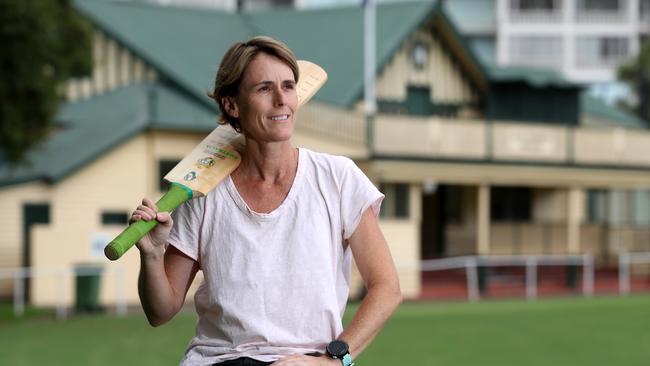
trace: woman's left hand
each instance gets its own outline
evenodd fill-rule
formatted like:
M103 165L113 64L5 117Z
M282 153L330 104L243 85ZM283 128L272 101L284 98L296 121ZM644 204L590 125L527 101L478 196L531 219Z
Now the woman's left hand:
M279 360L270 365L273 366L339 366L342 364L341 361L325 356L318 357L305 355L290 355Z

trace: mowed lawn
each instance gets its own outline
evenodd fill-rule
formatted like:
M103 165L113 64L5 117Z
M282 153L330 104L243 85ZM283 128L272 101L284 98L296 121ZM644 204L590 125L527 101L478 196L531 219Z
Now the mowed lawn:
M650 295L626 297L567 298L533 301L485 301L477 304L459 303L404 303L375 341L357 361L357 365L389 366L402 365L489 366L548 366L605 365L650 366ZM193 331L195 313L187 311L180 314L169 324L155 329L149 327L141 313L125 317L103 316L79 316L63 321L35 315L24 320L10 320L5 314L0 320L0 365L86 365L93 366L136 365L176 365ZM350 306L346 319L356 310L356 306Z

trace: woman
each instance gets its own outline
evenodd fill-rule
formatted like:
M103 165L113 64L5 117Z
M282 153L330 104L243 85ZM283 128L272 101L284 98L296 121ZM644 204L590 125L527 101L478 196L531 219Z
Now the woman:
M296 84L299 75L295 58L286 45L267 37L255 37L247 42L234 44L222 59L211 96L219 105L223 121L245 135L246 144L241 163L232 175L207 196L184 204L171 215L157 212L154 202L146 198L132 215L131 221L157 219L161 224L137 244L141 254L139 292L143 308L150 323L156 327L170 320L182 307L188 289L198 270L203 270L204 280L194 297L198 318L195 336L190 343L181 365L348 365L371 341L401 301L398 279L387 245L376 219L383 196L349 159L295 148L291 143L297 105ZM348 294L350 265L352 255L366 286L367 294L347 329L343 330L341 320Z

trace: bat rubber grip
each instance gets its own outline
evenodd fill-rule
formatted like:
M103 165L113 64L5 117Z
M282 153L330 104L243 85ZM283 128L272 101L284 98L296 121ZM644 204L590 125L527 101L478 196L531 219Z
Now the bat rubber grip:
M106 257L111 260L117 260L146 234L159 223L155 220L139 220L131 224L111 242L105 247L104 252ZM156 204L158 208L159 212L171 212L181 204L186 201L192 198L192 191L188 188L182 185L176 183L172 183L168 191L160 198Z

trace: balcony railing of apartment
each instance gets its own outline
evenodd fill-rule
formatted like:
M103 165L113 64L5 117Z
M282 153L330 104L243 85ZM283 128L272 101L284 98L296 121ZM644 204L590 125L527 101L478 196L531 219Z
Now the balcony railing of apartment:
M545 68L562 68L563 56L563 47L561 37L537 36L514 36L510 38L509 50L507 50L508 56L508 64L515 66L525 66Z
M605 1L598 3L591 3L586 0L577 2L577 7L575 10L575 20L579 23L616 23L625 24L630 21L628 9L629 5L629 1Z
M541 9L527 10L510 8L509 13L508 19L513 23L550 23L552 24L561 23L563 19L563 15L561 9Z
M578 37L576 41L576 53L575 57L576 63L576 67L599 68L611 68L616 66L622 61L626 59L629 55L629 40L625 37Z

